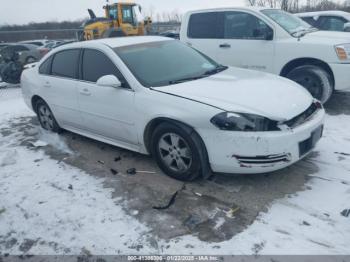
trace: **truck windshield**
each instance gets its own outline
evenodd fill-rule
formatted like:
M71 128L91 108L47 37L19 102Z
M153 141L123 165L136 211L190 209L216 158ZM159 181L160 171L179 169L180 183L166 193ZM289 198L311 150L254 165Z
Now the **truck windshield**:
M176 40L169 40L164 41L160 41L133 45L114 48L114 50L141 84L146 87L158 87L175 84L198 79L217 73L226 69L227 67L221 66L203 54Z
M304 34L314 30L314 28L305 22L301 19L300 18L288 13L281 10L271 9L266 9L261 11L263 14L267 16L278 24L290 34L293 36L302 36L302 34Z

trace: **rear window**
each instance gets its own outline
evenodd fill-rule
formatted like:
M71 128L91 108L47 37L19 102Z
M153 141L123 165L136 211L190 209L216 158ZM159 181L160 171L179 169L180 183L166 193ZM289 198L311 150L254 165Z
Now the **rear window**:
M223 38L223 16L219 14L221 13L215 12L210 12L206 13L202 13L192 14L189 21L188 36L190 38L208 39Z
M76 78L77 74L79 54L80 54L80 50L76 49L77 50L68 50L60 52L56 54L55 55L53 59L52 66L52 75L57 76L71 78Z

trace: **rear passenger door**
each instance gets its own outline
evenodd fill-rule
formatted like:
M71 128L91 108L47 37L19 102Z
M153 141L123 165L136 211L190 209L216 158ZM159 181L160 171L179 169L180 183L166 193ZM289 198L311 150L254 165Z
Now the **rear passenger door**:
M85 128L90 132L103 138L117 141L124 146L136 148L138 143L137 134L134 121L135 117L134 102L134 92L130 87L125 79L117 67L108 56L101 51L93 49L85 49L83 53L81 65L81 80L78 87L79 99L79 105ZM108 75L115 75L124 85L119 88L102 86L98 86L96 83L99 78Z
M60 125L64 127L81 127L81 120L77 101L78 65L80 53L80 49L70 49L68 50L60 51L49 58L43 63L39 69L39 71L41 82L41 93L53 112Z
M273 40L274 30L262 20L254 15L249 13L238 11L228 11L221 13L223 17L223 36L218 45L218 61L222 64L236 66L243 68L261 71L273 72L274 58L274 53L275 45Z

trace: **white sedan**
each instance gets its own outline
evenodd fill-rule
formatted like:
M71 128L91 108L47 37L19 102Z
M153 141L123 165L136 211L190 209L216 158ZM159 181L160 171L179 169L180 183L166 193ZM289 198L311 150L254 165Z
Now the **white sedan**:
M312 98L307 91L294 82L269 74L224 66L220 65L201 53L176 40L153 36L106 39L69 44L56 49L44 57L39 63L23 72L21 81L24 98L27 104L36 113L43 128L55 132L65 129L100 141L141 153L153 155L160 168L168 175L180 180L192 180L198 177L208 177L212 172L225 173L261 173L273 171L289 166L307 155L314 147L322 135L325 112L320 103Z

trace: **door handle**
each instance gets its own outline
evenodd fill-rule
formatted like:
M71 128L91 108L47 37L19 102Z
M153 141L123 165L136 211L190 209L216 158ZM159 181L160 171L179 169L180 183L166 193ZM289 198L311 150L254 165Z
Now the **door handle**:
M81 95L90 96L91 94L89 90L90 89L85 88L81 90L80 89L80 93Z
M223 43L225 44L220 44L219 47L222 48L231 48L231 45L227 43Z

